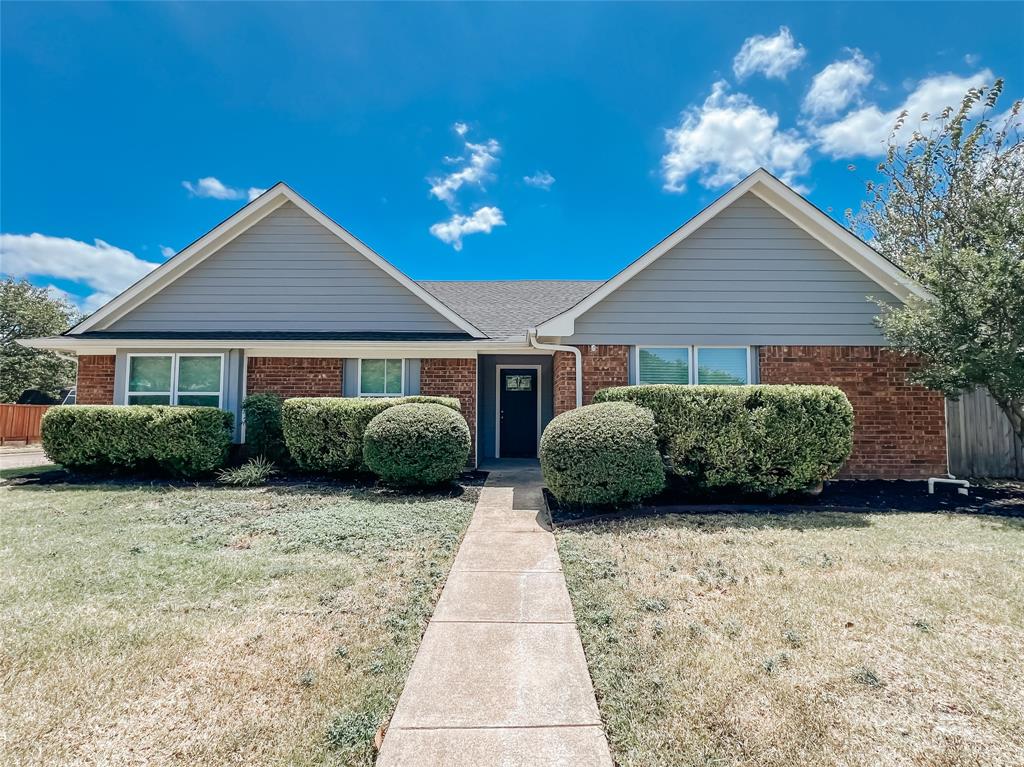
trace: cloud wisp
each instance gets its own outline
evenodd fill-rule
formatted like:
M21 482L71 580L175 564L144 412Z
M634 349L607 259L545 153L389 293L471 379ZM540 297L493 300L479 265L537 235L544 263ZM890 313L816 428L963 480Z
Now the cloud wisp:
M857 50L852 50L849 58L831 63L813 77L812 83L803 101L803 110L815 117L833 117L859 97L861 92L873 79L872 64Z
M481 143L465 142L465 149L469 159L445 157L445 162L460 162L464 163L460 168L446 175L427 179L431 185L430 194L450 206L454 205L456 193L465 185L475 186L481 188L488 181L494 178L494 171L499 161L498 157L501 151L500 143L493 138ZM460 137L464 137L469 128L463 123L456 123L454 129Z
M800 64L806 56L806 49L797 44L788 28L782 25L775 36L756 35L746 39L733 61L733 70L736 77L742 80L752 74L760 72L767 78L785 79L786 75Z
M702 105L684 111L678 127L665 130L667 149L661 161L664 190L678 193L686 190L687 178L698 172L700 181L705 187L719 187L735 183L759 167L765 167L790 185L798 185L797 179L810 169L809 149L812 143L796 132L779 130L779 117L758 105L746 94L728 92L728 84L721 80L712 85L712 91Z
M492 206L484 206L476 210L469 216L457 213L453 214L450 219L433 224L430 228L430 233L441 241L451 245L457 252L462 250L462 238L467 235L479 233L490 234L493 228L506 225L502 212L499 208Z
M140 259L131 252L98 239L92 244L70 238L55 237L36 233L25 235L0 233L0 252L5 273L16 278L44 277L61 279L81 284L93 290L81 303L83 311L93 311L159 265Z
M250 187L246 189L231 187L225 184L215 177L210 176L200 178L195 182L185 180L181 182L183 187L194 197L224 200L243 200L252 201L267 189L256 187Z
M532 175L523 177L523 181L529 186L547 191L549 190L556 180L547 170L538 171Z

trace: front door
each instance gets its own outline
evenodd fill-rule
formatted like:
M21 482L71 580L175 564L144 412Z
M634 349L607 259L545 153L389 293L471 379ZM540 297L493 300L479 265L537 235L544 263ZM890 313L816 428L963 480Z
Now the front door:
M521 458L537 456L539 391L538 382L538 370L533 368L513 368L503 367L498 369L499 443L497 453L498 457Z

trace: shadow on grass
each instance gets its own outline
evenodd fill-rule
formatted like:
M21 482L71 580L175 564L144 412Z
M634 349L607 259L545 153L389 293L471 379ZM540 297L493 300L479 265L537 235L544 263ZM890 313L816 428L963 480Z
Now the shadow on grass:
M276 478L263 485L253 487L229 486L208 477L200 480L173 479L165 476L140 474L129 475L80 473L58 468L12 470L4 484L11 491L86 492L93 491L116 492L163 492L196 488L225 494L256 490L291 497L314 496L321 498L334 495L355 497L364 502L388 504L458 498L469 488L482 486L487 474L480 472L466 472L454 483L440 488L408 489L391 488L380 484L371 476L331 477L327 476L293 475Z

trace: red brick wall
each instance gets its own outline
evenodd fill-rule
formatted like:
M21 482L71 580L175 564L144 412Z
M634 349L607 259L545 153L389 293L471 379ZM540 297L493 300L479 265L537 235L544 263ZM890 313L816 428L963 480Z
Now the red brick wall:
M946 443L944 398L941 394L907 382L906 375L916 366L913 361L883 347L766 346L759 349L760 381L766 384L829 384L837 386L846 393L855 411L854 450L841 475L847 478L921 478L946 473Z
M246 395L261 392L272 392L284 397L317 397L342 396L343 364L345 360L338 358L275 357L248 357L247 362Z
M475 464L477 416L477 359L460 359L426 358L420 361L420 395L455 397L459 399L463 414L469 426L472 437L470 461Z
M80 404L113 404L114 394L115 355L79 355L78 359L76 402Z
M628 385L628 363L629 347L624 345L597 345L592 352L590 345L580 346L583 368L583 404L590 404L597 390L608 387ZM575 407L575 356L568 352L556 352L553 363L554 401L555 416Z

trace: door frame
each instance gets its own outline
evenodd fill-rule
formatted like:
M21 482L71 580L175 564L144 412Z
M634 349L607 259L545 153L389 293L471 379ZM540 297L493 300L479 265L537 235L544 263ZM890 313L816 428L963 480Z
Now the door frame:
M495 390L495 457L501 459L501 434L500 436L502 404L501 398L502 390L501 374L503 369L531 369L536 371L537 377L536 395L537 403L536 446L537 457L539 457L539 449L541 433L542 413L542 366L527 364L497 364L495 368L496 372L495 377L496 381Z

